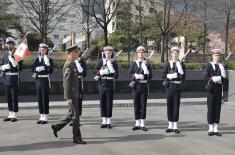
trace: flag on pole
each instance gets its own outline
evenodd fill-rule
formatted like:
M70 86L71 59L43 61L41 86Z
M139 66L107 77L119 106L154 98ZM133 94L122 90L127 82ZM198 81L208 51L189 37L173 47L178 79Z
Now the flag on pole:
M16 61L18 62L25 58L25 57L29 56L29 51L28 46L27 39L25 36L19 45L18 45L15 51L14 56Z

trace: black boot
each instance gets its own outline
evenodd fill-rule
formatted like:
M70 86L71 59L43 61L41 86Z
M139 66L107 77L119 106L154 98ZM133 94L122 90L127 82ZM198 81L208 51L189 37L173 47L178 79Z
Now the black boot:
M81 139L75 139L72 141L76 144L86 144L86 142Z

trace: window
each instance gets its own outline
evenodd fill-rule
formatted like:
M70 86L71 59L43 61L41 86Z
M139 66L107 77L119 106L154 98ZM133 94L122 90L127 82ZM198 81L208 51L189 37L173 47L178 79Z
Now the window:
M59 39L59 35L58 34L54 34L54 39Z

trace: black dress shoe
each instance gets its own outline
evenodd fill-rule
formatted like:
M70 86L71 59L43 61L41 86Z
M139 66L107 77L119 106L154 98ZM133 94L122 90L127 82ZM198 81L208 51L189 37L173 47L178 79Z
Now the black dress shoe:
M69 126L73 126L73 123L70 123Z
M214 135L221 137L223 135L219 132L214 132Z
M175 130L168 128L164 131L167 133L173 132Z
M140 126L133 126L132 130L140 130Z
M214 132L208 132L208 136L213 136L214 134Z
M41 122L43 121L39 120L38 119L37 124L41 124Z
M49 122L47 121L41 121L41 124L47 124Z
M110 129L112 128L112 125L111 124L107 124L107 128Z
M181 130L177 129L172 130L177 134L181 133L180 132L180 131Z
M80 139L81 140L74 140L72 141L76 144L86 144L86 142Z
M147 131L149 130L145 127L141 127L141 130L143 131Z
M16 122L18 120L15 118L11 118L11 122Z
M106 128L107 126L107 124L101 124L100 128L101 127L102 128Z
M51 127L53 131L55 137L58 137L57 132L54 125L51 125Z
M7 118L3 119L4 122L9 121L11 121L11 118Z

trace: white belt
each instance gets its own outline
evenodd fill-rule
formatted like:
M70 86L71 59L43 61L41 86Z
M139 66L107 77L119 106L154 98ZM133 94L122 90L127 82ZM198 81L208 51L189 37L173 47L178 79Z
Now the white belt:
M51 88L51 83L50 79L49 74L45 74L47 75L39 75L36 77L41 78L48 78L49 84L49 88Z
M179 81L170 81L170 83L177 84L181 84L183 82Z
M79 79L83 77L82 76L78 76Z
M48 73L47 75L39 75L36 77L41 78L49 78L49 77Z
M6 75L12 76L13 75L19 75L19 73L18 72L12 73L10 72L6 72Z
M137 82L142 83L147 83L149 81L145 80L140 80Z
M111 80L115 79L112 77L101 77L101 79Z

